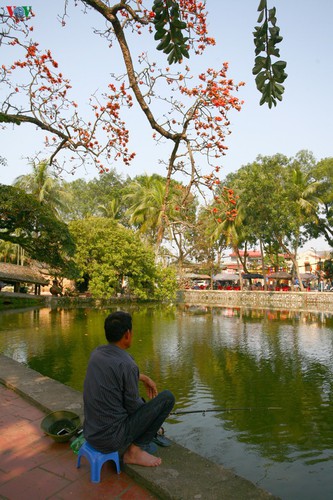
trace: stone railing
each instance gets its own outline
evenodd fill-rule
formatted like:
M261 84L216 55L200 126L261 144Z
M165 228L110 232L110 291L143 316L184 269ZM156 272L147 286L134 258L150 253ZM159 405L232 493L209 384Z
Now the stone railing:
M296 292L290 291L286 292L268 291L236 291L214 290L179 290L177 294L177 302L181 304L191 304L226 307L278 308L289 309L312 309L324 311L333 311L333 292Z

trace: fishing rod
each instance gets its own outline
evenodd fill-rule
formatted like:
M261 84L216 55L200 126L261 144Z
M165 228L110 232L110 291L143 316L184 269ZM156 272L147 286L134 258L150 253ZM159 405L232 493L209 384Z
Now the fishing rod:
M219 412L240 411L245 411L266 410L280 410L283 408L279 407L240 407L234 408L230 407L230 408L226 407L226 408L215 408L199 410L174 410L176 411L170 413L170 415L181 415L190 414L201 413L204 417L206 413L210 412L214 412L221 413Z

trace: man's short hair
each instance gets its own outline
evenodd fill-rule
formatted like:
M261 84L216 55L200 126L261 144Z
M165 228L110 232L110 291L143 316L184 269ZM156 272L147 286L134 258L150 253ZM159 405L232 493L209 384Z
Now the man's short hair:
M115 342L119 341L128 330L132 331L132 318L130 314L126 312L122 311L115 311L108 316L105 320L104 325L105 335L108 342Z

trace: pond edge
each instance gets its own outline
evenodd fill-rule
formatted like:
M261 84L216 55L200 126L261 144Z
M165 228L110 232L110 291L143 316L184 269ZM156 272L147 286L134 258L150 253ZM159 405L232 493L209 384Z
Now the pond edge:
M122 466L123 470L136 481L153 493L160 499L177 500L194 498L198 499L227 500L276 499L278 498L259 488L251 482L237 475L232 471L212 462L173 442L172 446L168 448L160 448L158 453L162 458L163 463L160 467L148 468L130 465ZM47 413L59 410L66 410L75 411L83 421L83 401L81 392L43 375L16 361L0 353L0 383L19 394L35 406ZM76 458L73 453L73 468L75 465Z

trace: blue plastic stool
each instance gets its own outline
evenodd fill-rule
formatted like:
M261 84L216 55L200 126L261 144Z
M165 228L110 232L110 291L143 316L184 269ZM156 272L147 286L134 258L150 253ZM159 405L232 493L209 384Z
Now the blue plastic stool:
M117 473L118 475L120 472L120 465L119 456L118 452L103 453L98 451L86 442L79 449L78 455L77 468L81 467L80 466L81 457L84 456L88 459L91 467L91 481L94 483L100 483L100 475L101 469L103 465L106 461L111 460L115 462Z

